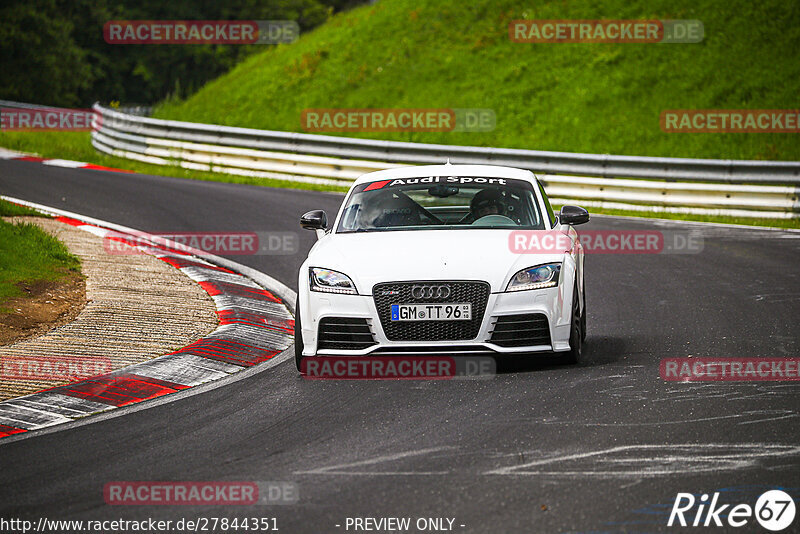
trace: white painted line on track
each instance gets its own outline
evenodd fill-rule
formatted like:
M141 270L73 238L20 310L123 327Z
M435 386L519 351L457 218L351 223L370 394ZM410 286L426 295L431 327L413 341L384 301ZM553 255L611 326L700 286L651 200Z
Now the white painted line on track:
M345 475L352 476L367 475L371 476L384 475L437 475L448 474L449 471L424 472L416 471L411 472L399 471L382 472L362 471L347 471L348 468L380 464L417 456L425 455L431 453L454 449L456 447L448 446L435 447L379 456L374 458L348 463L324 467L306 471L298 471L293 474L336 475Z
M758 443L747 444L691 443L687 444L667 444L631 445L545 458L488 471L486 475L537 476L552 476L633 477L637 478L673 475L688 472L694 473L744 469L757 465L757 459L797 456L800 452L799 446ZM571 466L559 469L559 465Z

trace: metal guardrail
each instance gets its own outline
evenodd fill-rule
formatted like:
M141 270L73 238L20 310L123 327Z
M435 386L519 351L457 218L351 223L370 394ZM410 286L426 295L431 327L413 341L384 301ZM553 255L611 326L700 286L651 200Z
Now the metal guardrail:
M362 139L231 127L131 116L97 105L95 109L102 114L104 122L121 131L134 131L140 135L182 141L216 144L246 148L407 163L439 163L450 157L453 162L512 166L544 173L565 173L609 177L624 177L701 180L727 182L800 183L800 162L783 162L740 160L719 160L603 155L465 146L428 144Z
M752 217L790 218L800 216L800 162L774 162L596 155L384 141L251 129L156 119L132 115L95 105L100 118L91 139L95 148L104 153L161 165L176 165L190 169L305 182L347 185L363 173L411 164L442 163L449 158L454 163L506 165L535 171L557 204L579 200L586 206L633 210Z
M14 101L0 100L0 108L29 109L36 110L47 109L66 110L66 108L18 102ZM147 116L151 114L153 107L144 105L134 104L129 104L115 109L123 113L141 116Z
M32 104L10 101L4 100L0 100L0 108L30 109L54 108L49 106L36 105Z
M586 206L629 210L751 217L800 218L800 162L775 162L617 156L384 141L242 128L155 119L108 108L96 104L94 108L98 115L92 135L92 145L103 153L160 165L174 165L189 169L285 180L347 186L359 176L367 172L413 164L442 163L448 159L455 163L505 165L535 171L556 204L579 201ZM39 108L43 106L0 100L0 107Z

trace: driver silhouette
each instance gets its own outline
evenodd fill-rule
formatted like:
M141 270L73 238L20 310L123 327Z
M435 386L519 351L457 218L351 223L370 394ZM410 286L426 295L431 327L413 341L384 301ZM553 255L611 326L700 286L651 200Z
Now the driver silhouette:
M505 205L503 201L503 197L499 190L495 189L484 189L474 195L470 203L470 210L474 220L477 220L484 216L496 214L505 216Z

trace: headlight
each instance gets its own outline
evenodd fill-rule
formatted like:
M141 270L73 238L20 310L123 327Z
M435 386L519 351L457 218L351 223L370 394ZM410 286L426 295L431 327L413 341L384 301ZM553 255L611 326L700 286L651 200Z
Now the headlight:
M507 292L528 290L553 287L558 285L561 267L561 263L552 263L524 269L518 272L513 276L508 285L506 290Z
M355 286L351 279L344 274L336 271L315 267L309 269L310 289L315 291L344 294L357 294Z

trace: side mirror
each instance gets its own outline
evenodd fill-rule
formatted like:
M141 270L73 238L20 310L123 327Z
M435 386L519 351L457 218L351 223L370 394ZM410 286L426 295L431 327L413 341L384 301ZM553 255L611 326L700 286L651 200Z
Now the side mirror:
M310 230L323 230L327 229L327 216L324 210L314 210L308 212L301 216L300 220L300 224L302 228Z
M559 216L559 220L562 224L571 225L579 225L588 222L590 218L588 211L582 207L567 205L561 207L561 210Z

